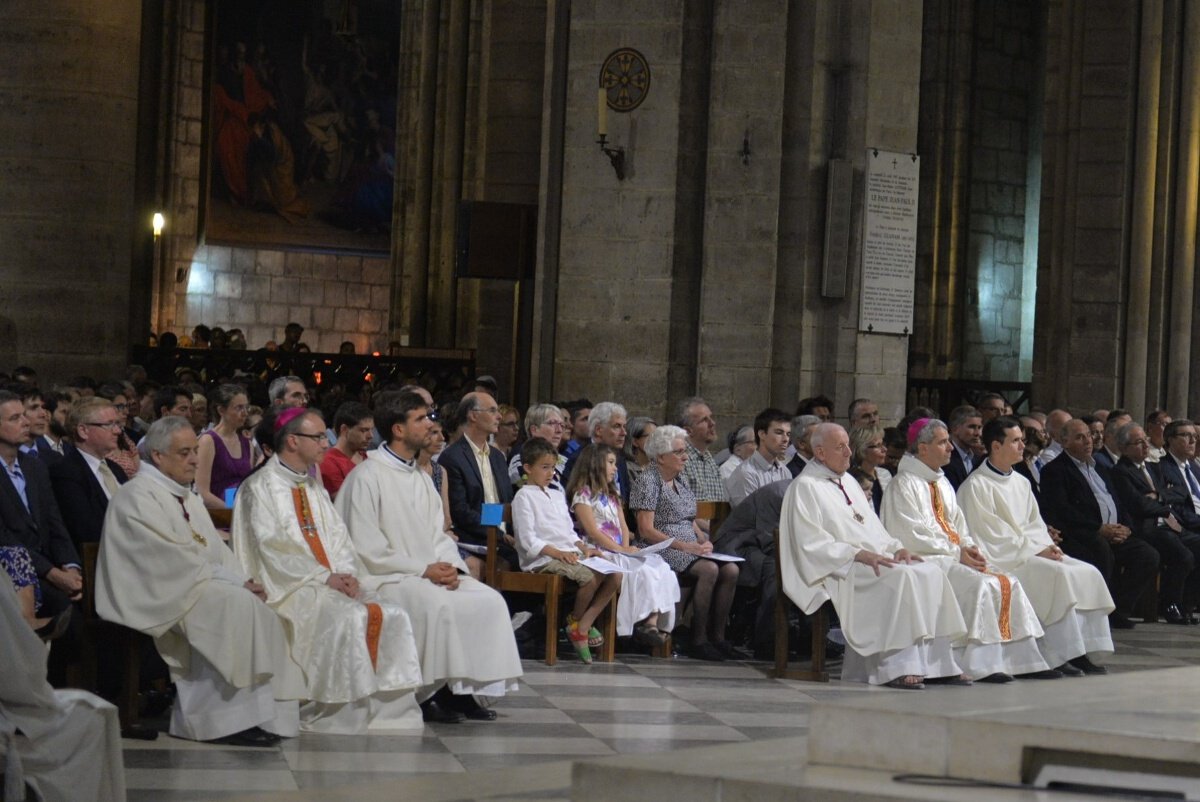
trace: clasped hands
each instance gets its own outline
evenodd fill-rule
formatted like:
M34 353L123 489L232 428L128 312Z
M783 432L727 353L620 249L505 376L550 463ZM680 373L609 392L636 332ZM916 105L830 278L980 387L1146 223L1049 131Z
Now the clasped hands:
M249 579L244 583L243 587L249 591L263 602L267 602L267 595L263 585L253 579Z
M53 567L47 573L45 579L68 595L71 601L80 601L83 596L83 579L80 570L76 568L67 568Z
M909 552L902 548L891 557L866 550L861 550L855 555L854 560L872 568L876 576L880 576L880 567L923 562L922 558Z
M1100 535L1113 544L1118 544L1122 543L1130 536L1131 532L1129 528L1119 523L1103 524L1099 531Z
M980 572L987 572L987 560L977 546L964 546L960 548L960 562L966 566Z
M455 590L459 585L459 573L455 566L446 562L436 562L427 566L422 576L437 585L445 587L450 590Z
M351 598L357 598L359 593L360 587L358 581L353 575L337 573L332 573L326 581L326 585L339 592Z

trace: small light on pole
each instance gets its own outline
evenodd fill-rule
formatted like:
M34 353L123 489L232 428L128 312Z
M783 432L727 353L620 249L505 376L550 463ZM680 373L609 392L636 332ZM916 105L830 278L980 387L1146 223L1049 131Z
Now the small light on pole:
M152 219L153 238L157 241L160 237L165 225L165 220L164 215L160 212L154 212Z

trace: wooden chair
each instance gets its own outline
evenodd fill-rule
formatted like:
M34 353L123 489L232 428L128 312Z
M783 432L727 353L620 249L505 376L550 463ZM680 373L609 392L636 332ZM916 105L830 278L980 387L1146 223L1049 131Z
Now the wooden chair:
M232 521L232 509L227 508L221 509L210 509L208 511L210 517L215 527L219 530L230 530Z
M696 519L708 519L710 537L718 532L721 525L729 516L731 509L730 503L726 501L697 501Z
M826 642L829 626L828 610L832 602L825 602L814 615L810 616L811 638L811 664L809 669L788 668L789 645L788 609L791 604L784 591L780 552L780 538L779 529L774 530L776 592L774 608L774 641L775 665L771 675L775 678L822 682L828 682L829 676L825 666Z
M101 635L115 637L115 648L122 653L124 660L121 691L118 701L118 708L123 736L147 739L158 734L139 725L139 698L142 645L147 636L123 626L106 621L98 616L95 609L95 582L99 543L83 543L84 593L83 603L87 660L93 680L96 674L96 649L109 647L101 640Z
M484 582L498 591L503 591L541 594L544 599L546 622L545 645L545 662L549 667L557 663L559 607L560 596L568 589L563 577L555 574L499 570L498 545L502 537L497 526L488 526L487 531L487 551L484 574ZM605 662L614 661L616 634L615 630L617 597L615 594L602 618L601 628L606 642L600 649L599 660ZM503 519L511 532L512 526L511 506L504 504Z

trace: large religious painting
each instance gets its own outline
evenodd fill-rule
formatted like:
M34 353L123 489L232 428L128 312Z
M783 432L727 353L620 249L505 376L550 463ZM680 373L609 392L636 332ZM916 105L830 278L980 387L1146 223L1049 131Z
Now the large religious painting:
M205 130L207 140L205 240L210 243L252 247L380 253L390 252L395 169L400 2L393 0L214 0L210 5L211 48L207 66L209 101Z

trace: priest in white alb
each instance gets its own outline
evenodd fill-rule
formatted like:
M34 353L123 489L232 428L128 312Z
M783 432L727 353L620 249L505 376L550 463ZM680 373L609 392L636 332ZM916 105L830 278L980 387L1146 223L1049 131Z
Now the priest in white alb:
M101 617L150 635L171 672L177 690L169 730L176 737L246 746L270 746L298 732L298 701L306 694L303 673L291 658L282 621L264 602L263 587L244 572L214 527L202 500L191 488L198 462L198 440L188 419L169 415L154 422L141 442L144 459L137 476L115 492L105 515L97 567L96 608Z
M886 531L858 483L846 475L851 458L848 436L841 426L827 422L817 427L810 438L814 457L790 486L784 500L780 528L780 556L784 590L805 614L812 614L828 599L834 603L847 644L841 678L910 689L924 688L925 679L938 679L957 684L968 684L953 656L951 643L965 635L967 630L945 573L936 565L923 562Z
M423 684L409 617L400 606L377 597L358 560L343 523L313 469L329 446L320 413L300 407L277 410L271 425L275 433L275 454L239 486L233 514L232 537L235 552L245 571L262 581L269 605L287 622L292 656L306 673L308 701L300 707L301 729L314 732L359 733L369 730L422 727L421 716L412 692Z
M420 450L431 445L433 424L426 401L416 393L387 393L375 407L375 422L383 443L349 474L334 505L346 523L353 544L380 596L401 605L409 614L419 654L424 686L418 694L426 721L493 720L495 712L478 704L473 695L496 697L516 688L522 670L506 604L499 593L470 576L453 540L445 532L441 499L429 476L415 463Z
M1039 511L1029 480L1011 469L1024 458L1024 440L1020 422L1010 417L1001 417L988 422L983 429L983 443L988 455L984 464L974 471L958 489L958 502L973 536L990 564L1018 578L1028 594L1045 632L1039 646L1049 665L1066 675L1107 673L1105 669L1091 661L1088 655L1114 651L1107 617L1115 607L1102 575L1091 565L1065 555L1053 541Z
M935 419L919 419L908 428L908 453L902 457L897 473L885 491L880 515L886 529L912 552L945 571L968 629L966 635L954 644L954 658L967 676L987 682L1008 682L1016 675L1025 678L1058 678L1057 672L1051 672L1036 643L1044 632L1020 582L989 565L971 537L951 485L941 469L949 463L953 446L945 423Z

